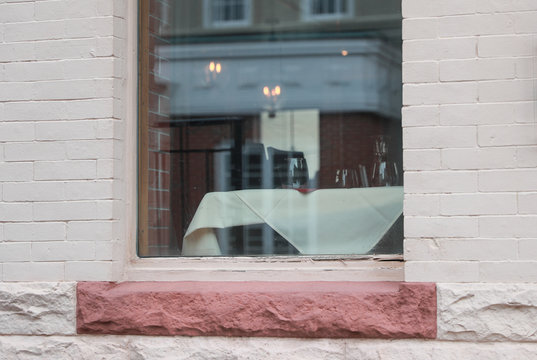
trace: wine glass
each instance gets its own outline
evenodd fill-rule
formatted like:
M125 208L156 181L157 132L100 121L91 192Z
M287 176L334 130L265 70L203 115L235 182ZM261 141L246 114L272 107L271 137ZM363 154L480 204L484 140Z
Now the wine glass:
M307 163L305 157L287 157L287 183L286 185L292 188L300 188L305 186L308 182L309 177Z

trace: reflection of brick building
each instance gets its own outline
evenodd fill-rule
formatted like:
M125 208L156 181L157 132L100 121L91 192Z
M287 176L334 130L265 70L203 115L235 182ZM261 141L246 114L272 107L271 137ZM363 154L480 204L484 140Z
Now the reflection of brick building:
M171 233L170 192L170 155L168 151L170 147L170 129L160 124L167 124L169 119L169 97L167 93L167 80L162 78L162 65L166 60L158 55L156 49L168 41L161 36L167 21L161 17L165 12L164 7L169 7L168 0L150 0L149 5L149 42L148 46L149 58L148 131L148 208L147 219L148 217L147 231L148 251L147 255L162 255L162 249L167 249L170 242Z

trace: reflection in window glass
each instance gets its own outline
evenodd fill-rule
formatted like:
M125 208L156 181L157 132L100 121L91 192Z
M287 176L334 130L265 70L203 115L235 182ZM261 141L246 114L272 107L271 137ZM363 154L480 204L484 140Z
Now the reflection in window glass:
M317 15L332 14L344 14L346 11L346 0L311 0L311 14Z
M144 256L338 255L402 253L402 210L401 79L401 20L399 0L360 0L352 4L353 16L318 22L303 19L305 3L313 15L347 13L349 4L347 0L259 0L250 3L251 20L247 26L206 28L203 17L210 13L212 22L236 21L245 19L246 2L238 0L203 1L193 0L176 1L158 0L151 3L142 15L147 19L147 28L141 32L142 53L149 55L141 60L140 158L139 255Z
M244 4L242 0L211 0L212 7L211 12L213 22L218 22L233 21L242 20L245 18L244 9Z

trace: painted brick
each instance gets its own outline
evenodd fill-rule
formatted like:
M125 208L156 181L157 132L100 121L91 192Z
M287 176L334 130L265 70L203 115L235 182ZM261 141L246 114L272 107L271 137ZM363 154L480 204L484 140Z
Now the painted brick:
M521 147L517 148L516 153L517 165L520 167L537 167L537 146L529 146L525 147Z
M4 26L4 38L6 42L25 41L47 40L54 39L63 39L66 35L66 31L63 21L52 20L52 21L29 22L6 24Z
M494 103L480 104L478 105L479 111L479 124L485 125L519 123L530 123L534 121L533 102L508 102L506 103Z
M518 240L518 256L520 260L525 260L534 261L537 257L537 238L532 238L534 239L522 239Z
M481 146L492 146L521 145L535 145L537 142L537 124L517 124L515 125L501 125L479 126L478 129L478 144Z
M537 282L537 261L499 261L495 262L482 262L479 264L480 270L480 281L483 282L510 283L527 283L531 282L533 283ZM518 319L514 324L520 324ZM510 324L514 320L510 319ZM508 301L507 306L511 305Z
M114 160L110 159L98 159L97 162L97 177L101 179L104 178L112 178L114 175Z
M48 61L46 62L19 62L9 63L5 65L6 81L17 81L22 82L31 81L64 79L63 70L56 61Z
M404 173L405 193L411 194L414 193L448 193L461 192L468 193L477 191L478 177L477 172L467 171L428 171L414 172L408 171Z
M455 0L447 2L440 0L405 0L402 4L402 13L404 18L415 17L427 17L464 14L473 14L476 10L476 5L475 1L461 0Z
M40 221L71 220L87 220L96 219L101 215L97 213L97 203L93 201L79 201L75 202L58 202L34 203L34 220Z
M406 194L404 200L404 216L438 216L440 213L440 204L439 195L430 195L410 194Z
M403 83L425 83L438 82L439 78L438 62L404 62L403 65Z
M34 3L23 3L21 4L0 4L0 23L5 23L29 22L33 21Z
M4 226L5 241L61 241L66 239L66 227L65 223L57 222L51 222L31 223L6 223Z
M72 200L94 200L113 199L113 181L83 181L69 182L65 183L65 198Z
M515 32L519 34L536 34L537 30L536 17L537 17L536 12L521 12L513 15L515 24Z
M533 41L532 36L528 35L523 36L519 35L504 35L500 36L480 36L478 42L478 53L479 57L500 57L523 56L531 56L533 53Z
M84 179L94 179L96 176L96 160L82 160L78 161L53 161L34 162L34 178L37 180L61 180Z
M402 23L402 35L404 40L429 39L436 38L438 33L437 28L437 20L433 18L434 19L420 18L414 19L404 19Z
M462 148L475 147L477 142L477 134L476 127L472 126L434 126L429 127L412 127L403 129L403 149L422 149L455 148Z
M115 258L116 253L115 251L116 243L115 243L111 241L99 241L95 242L95 260L110 261L115 260L116 256Z
M85 38L87 39L72 39L50 40L40 41L33 44L35 48L34 56L36 60L56 60L73 59L90 58L96 56L106 56L99 52L100 48L98 44L102 43L106 40L111 44L111 40L103 39Z
M403 107L402 112L402 123L403 127L422 126L430 126L437 125L439 121L439 107L435 105L431 106L407 106Z
M439 119L440 125L454 126L458 126L475 125L479 123L480 116L479 115L479 108L477 104L452 104L450 105L441 105L439 108Z
M56 142L38 142L34 143L8 143L4 145L4 156L6 161L23 161L46 160L61 160L65 159L66 153L64 144Z
M477 57L476 49L477 39L473 37L466 37L464 38L457 38L414 40L408 40L403 43L403 61L428 61L437 60L460 59L469 59ZM490 52L488 43L484 43L482 51L486 54ZM527 54L527 49L524 50Z
M462 81L485 80L515 79L515 60L511 59L473 59L471 60L451 60L441 61L439 67L439 75L441 81ZM485 88L488 83L480 84L479 100L484 102L490 99L485 95L492 90ZM493 82L490 86L494 85Z
M68 159L99 159L114 158L114 152L113 141L107 140L82 140L80 141L72 141L66 142L66 151Z
M418 150L404 150L403 155L403 166L404 170L433 170L441 168L441 160L440 156L441 152L439 149L433 149L429 150L425 149Z
M100 240L100 241L113 239L113 228L114 224L113 222L93 221L70 221L67 226L67 240Z
M533 238L537 237L537 215L514 215L512 216L481 216L479 219L479 234L481 237L500 238Z
M403 88L403 105L427 105L442 104L473 103L477 101L478 97L478 87L476 83L444 83L436 84L405 84ZM520 90L521 92L525 91L525 88ZM517 95L513 95L515 98Z
M475 261L435 261L411 261L405 263L405 277L406 281L432 281L440 283L465 282L479 282L479 263Z
M435 239L405 239L405 259L412 261L471 261L518 260L518 241L513 239L447 239L437 238Z
M36 124L36 139L41 140L58 140L95 139L97 136L97 129L99 122L95 120L87 121L72 121L52 122L42 122Z
M18 221L32 221L32 204L28 203L3 203L0 207L0 219L7 222Z
M0 43L0 62L21 61L28 61L36 59L35 50L35 44L32 42L23 42L21 43Z
M497 102L520 101L530 101L534 100L534 84L532 80L515 80L507 81L488 81L479 83L479 102Z
M59 100L80 99L109 97L113 95L112 79L100 79L96 80L92 79L82 80L68 80L46 81L38 82L33 84L35 96L44 100ZM75 75L73 78L77 78Z
M518 201L519 213L522 214L532 214L537 215L537 192L533 192L531 193L519 193L518 196Z
M492 0L477 0L477 11L486 13L501 12L509 12L526 11L537 10L537 4L532 0L518 0L514 1Z
M448 238L471 237L477 237L478 233L478 219L474 217L407 217L404 219L405 229L405 237L444 237Z
M18 262L22 261L26 262L30 258L31 250L31 243L27 242L28 243L0 243L0 262Z
M35 128L34 123L28 122L19 122L15 123L6 123L0 124L0 141L8 142L9 141L30 141L34 140L35 136Z
M32 180L33 176L33 164L29 162L15 162L13 163L0 163L0 181L14 181L12 182L21 181L25 181Z
M95 260L95 242L91 242L77 241L73 242L65 241L61 242L37 242L32 244L31 251L31 260L36 262L45 261L49 262L52 261L77 260Z
M65 264L65 276L66 280L79 281L106 281L113 278L113 274L114 270L113 266L113 262L99 261L67 261Z
M510 193L505 194L499 193L492 194L446 194L440 195L440 215L498 215L517 214L517 198L516 194Z
M442 167L445 168L455 170L493 169L504 168L515 168L517 165L517 157L516 153L517 149L514 147L504 147L494 148L489 148L457 149L454 148L446 149L441 150Z
M27 201L57 201L65 199L64 190L64 183L60 182L23 182L19 183L4 183L3 193L4 201L20 201L18 202Z
M537 169L515 169L511 170L495 170L479 171L479 191L531 191L535 190L535 185L537 182Z

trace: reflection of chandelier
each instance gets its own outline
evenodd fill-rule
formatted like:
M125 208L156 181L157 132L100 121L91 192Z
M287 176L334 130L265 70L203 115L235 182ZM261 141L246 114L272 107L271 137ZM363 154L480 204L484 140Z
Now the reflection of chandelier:
M208 86L212 86L217 77L222 71L222 65L220 62L210 61L210 63L209 64L205 66L205 79L206 83Z
M281 87L278 85L274 86L276 87L271 88L268 86L264 86L263 89L263 94L269 101L270 102L268 108L269 113L269 117L274 117L278 98L281 94Z
M215 73L219 74L220 73L222 68L220 63L219 62L215 63L214 61L211 61L209 65L209 70L211 73Z

